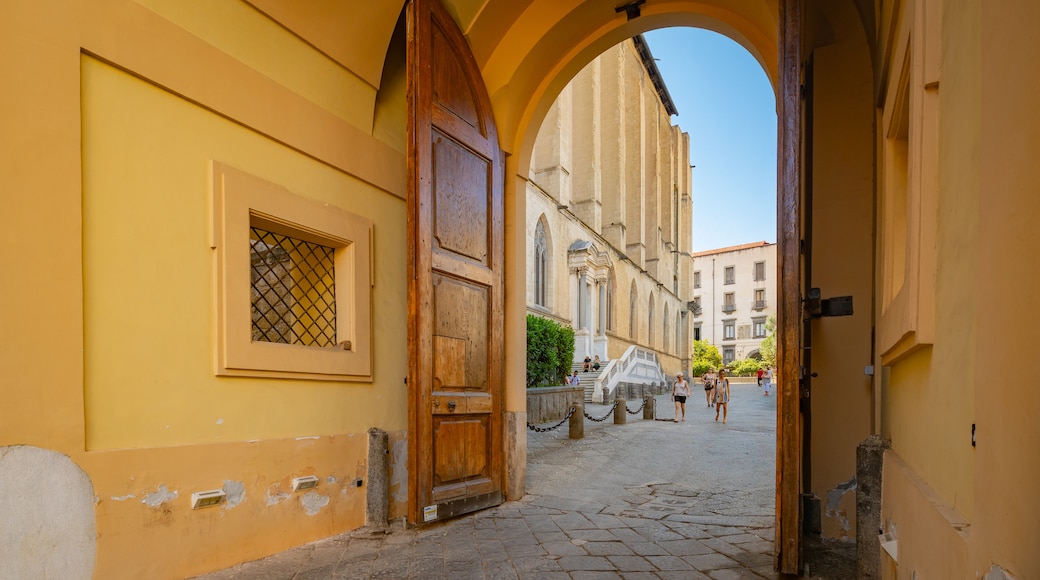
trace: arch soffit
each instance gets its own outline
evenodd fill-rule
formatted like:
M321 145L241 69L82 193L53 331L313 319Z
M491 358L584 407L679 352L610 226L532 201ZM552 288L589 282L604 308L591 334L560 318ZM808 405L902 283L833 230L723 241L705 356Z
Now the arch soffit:
M674 0L643 4L640 18L628 22L624 15L614 13L613 5L594 0L490 0L471 20L462 23L489 90L503 149L514 154L518 168L527 168L538 127L552 103L569 81L586 65L610 47L643 32L671 26L687 26L713 30L741 44L759 61L775 89L777 74L777 0L751 0L735 3L730 0ZM471 3L466 0L448 0L447 4L465 8ZM452 11L463 14L465 9Z

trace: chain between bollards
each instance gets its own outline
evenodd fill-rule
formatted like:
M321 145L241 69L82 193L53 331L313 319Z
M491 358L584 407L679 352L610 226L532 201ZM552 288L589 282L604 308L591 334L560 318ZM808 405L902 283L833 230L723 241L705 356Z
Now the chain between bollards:
M599 418L595 418L590 415L586 412L583 411L585 417L592 421L597 422L602 422L614 412L619 403L617 400L611 408L603 417Z
M635 415L641 412L645 406L647 401L644 397L642 405L637 409L635 410L628 410L627 405L625 410L629 413L627 414Z
M577 407L572 406L567 414L560 422L553 426L549 427L538 427L527 422L528 429L539 433L543 432L547 432L558 428L568 421L575 412Z

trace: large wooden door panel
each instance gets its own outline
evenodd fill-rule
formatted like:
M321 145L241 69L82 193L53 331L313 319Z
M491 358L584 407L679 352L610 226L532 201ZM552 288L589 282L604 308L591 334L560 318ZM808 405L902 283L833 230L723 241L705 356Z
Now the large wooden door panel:
M409 8L409 93L411 110L409 132L409 270L409 346L410 430L409 514L413 521L430 522L501 503L504 486L501 431L504 228L503 209L503 164L486 89L461 32L436 0L413 0Z

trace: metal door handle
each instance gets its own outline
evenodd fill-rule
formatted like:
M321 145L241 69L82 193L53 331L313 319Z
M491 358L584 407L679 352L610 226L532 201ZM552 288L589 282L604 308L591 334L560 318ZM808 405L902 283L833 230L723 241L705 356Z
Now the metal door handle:
M449 401L448 404L449 411L454 411L456 404L454 401Z

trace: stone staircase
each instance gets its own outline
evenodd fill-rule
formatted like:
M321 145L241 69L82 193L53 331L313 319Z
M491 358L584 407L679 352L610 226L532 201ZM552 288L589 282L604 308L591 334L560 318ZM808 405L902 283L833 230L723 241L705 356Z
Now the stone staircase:
M591 401L593 391L595 386L595 382L605 370L610 361L601 359L600 362L600 369L597 371L582 372L583 361L576 362L572 364L571 373L578 370L578 375L580 379L580 385L583 389L585 402Z

